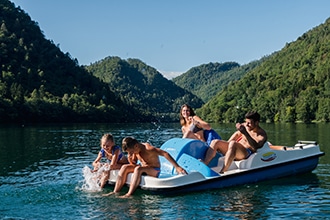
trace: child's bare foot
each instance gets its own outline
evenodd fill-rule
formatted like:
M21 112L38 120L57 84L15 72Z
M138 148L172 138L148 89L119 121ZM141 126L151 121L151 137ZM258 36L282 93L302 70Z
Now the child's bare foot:
M115 194L115 192L109 192L111 193L103 194L101 195L103 196L109 196Z
M126 194L122 196L119 196L119 198L129 198L131 196L127 194Z

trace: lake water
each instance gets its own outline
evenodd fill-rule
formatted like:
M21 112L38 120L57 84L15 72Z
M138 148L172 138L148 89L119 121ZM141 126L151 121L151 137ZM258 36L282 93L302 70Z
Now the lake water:
M316 140L320 145L322 151L326 153L320 160L318 166L312 173L269 181L223 189L170 196L153 195L138 189L130 199L122 199L115 196L107 197L102 197L103 193L109 192L113 189L109 187L100 192L93 192L84 190L82 169L86 166L90 167L100 148L99 141L104 133L111 132L115 137L118 145L124 136L133 136L142 142L147 141L158 147L167 140L174 137L181 137L179 124L148 123L144 124L75 124L53 125L0 125L0 219L283 219L325 219L330 217L330 148L328 144L330 140L330 124L262 124L273 144L293 145L299 140ZM212 124L213 128L221 135L223 139L228 139L234 130L234 124ZM124 187L123 194L128 190Z

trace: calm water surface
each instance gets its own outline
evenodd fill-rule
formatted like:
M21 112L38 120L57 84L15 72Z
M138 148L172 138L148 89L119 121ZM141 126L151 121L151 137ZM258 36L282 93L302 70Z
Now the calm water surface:
M294 145L297 140L315 140L319 142L321 149L327 154L320 158L319 165L312 173L286 178L218 190L207 191L174 196L164 196L152 195L139 189L130 199L122 199L115 197L102 197L102 194L111 191L111 187L105 189L101 192L88 192L82 188L84 179L82 173L83 167L89 166L96 157L99 150L99 141L103 133L111 132L115 137L118 145L124 136L133 136L142 141L148 141L158 147L170 138L181 137L179 124L149 123L151 124L76 124L54 125L0 125L0 219L284 219L326 219L330 217L330 148L328 144L330 140L330 124L262 124L269 136L269 141L275 144L288 145ZM226 140L234 130L234 124L212 124L213 128ZM128 189L124 187L123 194Z

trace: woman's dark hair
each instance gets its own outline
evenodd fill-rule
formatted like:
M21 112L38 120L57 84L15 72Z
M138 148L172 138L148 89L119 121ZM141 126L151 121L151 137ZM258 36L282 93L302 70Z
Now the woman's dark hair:
M182 114L182 110L184 107L188 108L190 112L190 116L195 116L195 113L191 107L187 104L183 104L180 109L180 122L181 126L182 126L186 124L186 121Z

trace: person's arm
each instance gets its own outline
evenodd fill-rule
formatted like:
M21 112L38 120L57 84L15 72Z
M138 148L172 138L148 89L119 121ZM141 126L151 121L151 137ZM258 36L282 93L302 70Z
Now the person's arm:
M166 158L175 168L178 174L187 174L187 172L180 166L179 166L172 156L167 152L158 148L156 148L159 154L160 155Z
M258 135L256 140L253 138L251 136L247 131L245 126L242 124L237 124L236 127L246 138L250 145L251 146L256 150L262 147L267 139L266 134L262 134L264 133Z
M185 134L186 132L183 126L181 128L182 134Z
M194 116L193 117L193 123L199 127L204 129L205 130L210 130L211 128L210 124L204 121L199 117L196 115Z
M115 150L114 154L112 156L110 167L110 169L113 169L113 166L117 165L117 161L119 156L120 150L118 149L116 150Z
M230 138L229 137L228 142L233 141L231 140L235 140L236 141L239 137L241 134L239 131L235 131L237 132L234 132Z
M128 157L128 162L133 165L136 165L137 163L137 158L135 154L128 154L127 159Z
M97 157L92 164L94 168L94 170L97 170L98 169L98 165L100 161L102 158L102 154L99 152Z

